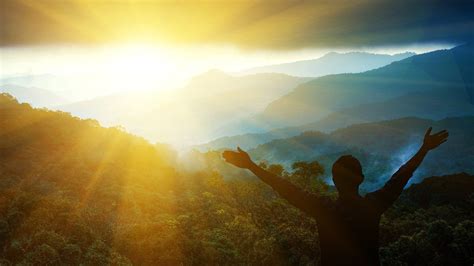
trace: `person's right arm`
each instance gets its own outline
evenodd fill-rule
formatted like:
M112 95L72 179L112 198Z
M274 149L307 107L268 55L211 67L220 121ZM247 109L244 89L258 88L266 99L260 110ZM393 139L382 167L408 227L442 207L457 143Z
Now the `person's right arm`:
M287 200L291 204L302 211L314 217L320 212L322 208L321 199L317 196L299 188L287 180L276 175L260 167L251 160L248 154L239 148L237 152L233 151L225 151L223 154L224 159L229 163L241 168L248 169L264 182L272 187L279 195Z
M428 152L436 148L446 141L449 135L446 130L441 131L432 135L431 134L431 127L426 132L422 145L416 154L396 171L383 187L377 191L368 194L368 196L375 198L381 211L384 211L393 204L393 203L399 196L417 168L419 167Z

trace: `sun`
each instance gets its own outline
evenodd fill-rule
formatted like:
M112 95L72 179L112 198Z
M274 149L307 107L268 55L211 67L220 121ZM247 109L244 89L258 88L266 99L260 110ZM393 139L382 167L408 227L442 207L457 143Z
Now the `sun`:
M173 62L170 60L168 55L159 46L148 44L139 43L137 44L129 44L112 47L108 53L106 59L105 69L108 74L111 75L116 86L127 89L151 89L160 86L160 82L166 79L173 66Z

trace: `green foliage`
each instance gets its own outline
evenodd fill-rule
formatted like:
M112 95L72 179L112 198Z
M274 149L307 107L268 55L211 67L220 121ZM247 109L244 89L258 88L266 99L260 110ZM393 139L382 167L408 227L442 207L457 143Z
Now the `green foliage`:
M320 178L324 173L324 169L319 162L315 161L309 162L304 162L300 161L292 164L292 168L294 171L290 176L290 181L309 191L319 193L323 193L328 191L328 187L326 183Z
M427 225L426 231L422 230L410 236L402 236L396 241L391 243L386 247L382 248L381 252L385 264L390 265L394 265L398 264L405 265L470 265L473 261L472 253L473 249L466 243L459 239L459 232L456 232L445 220L437 220ZM462 231L467 234L466 240L472 241L472 232L469 237L469 233L458 227L462 227L467 224L472 223L469 219L457 225L458 230Z
M25 258L21 263L21 264L26 265L59 265L59 255L56 249L46 244L41 244L41 245L34 248L30 251L31 252L26 253Z
M66 262L71 265L79 265L82 257L82 251L80 247L78 245L74 244L66 244L62 249L60 253L61 255L61 261L62 261Z

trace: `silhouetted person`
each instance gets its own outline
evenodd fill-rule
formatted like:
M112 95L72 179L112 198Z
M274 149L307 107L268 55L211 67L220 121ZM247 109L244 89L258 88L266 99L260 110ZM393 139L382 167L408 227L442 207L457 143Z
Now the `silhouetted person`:
M319 233L322 265L379 265L379 258L378 251L379 223L382 213L389 208L399 196L408 181L429 151L437 147L447 140L448 132L444 130L431 136L431 127L425 134L423 144L416 154L397 171L381 189L367 194L363 197L359 195L359 186L363 181L364 177L360 163L357 159L349 155L341 156L333 165L332 170L333 180L339 195L338 200L332 200L326 197L309 193L299 188L287 180L280 177L263 169L253 162L247 153L238 148L238 151L226 151L222 154L226 161L238 167L250 170L258 177L273 188L276 192L290 203L316 220Z

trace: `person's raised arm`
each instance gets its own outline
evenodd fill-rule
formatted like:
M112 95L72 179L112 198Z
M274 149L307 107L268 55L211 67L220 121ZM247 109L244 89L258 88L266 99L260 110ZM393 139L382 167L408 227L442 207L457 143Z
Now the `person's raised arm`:
M446 130L441 131L432 135L431 134L431 126L426 132L424 138L423 143L417 153L394 173L389 181L379 190L369 194L376 197L383 211L384 210L393 204L393 203L399 196L416 169L418 168L428 152L436 148L446 141L449 135Z
M238 151L225 151L223 154L225 161L238 167L249 170L264 182L272 187L278 194L284 198L291 204L297 208L310 215L316 218L316 215L322 207L321 206L320 198L299 188L287 180L276 175L260 167L252 161L249 155L238 147Z

